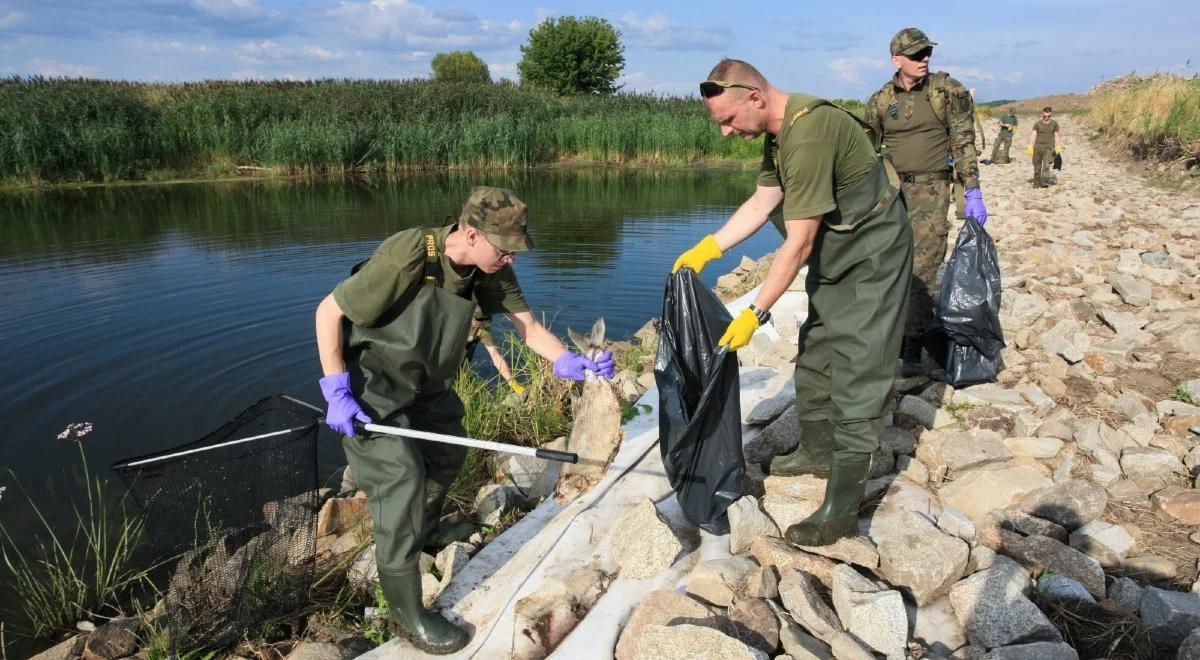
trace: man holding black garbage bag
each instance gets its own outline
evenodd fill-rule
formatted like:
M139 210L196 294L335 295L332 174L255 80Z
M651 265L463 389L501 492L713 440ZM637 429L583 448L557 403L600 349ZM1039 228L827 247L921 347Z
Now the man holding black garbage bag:
M722 227L679 256L673 270L685 267L698 271L761 228L774 208L782 202L785 237L756 299L732 321L718 343L736 350L748 344L754 331L769 320L771 308L807 262L809 269L805 283L810 302L809 313L800 333L795 380L800 443L795 451L772 459L770 473L786 475L809 473L829 475L823 504L812 516L786 529L787 540L800 545L825 545L857 532L857 512L862 501L872 453L879 447L883 410L891 390L899 351L912 263L913 238L895 169L876 153L868 128L846 111L822 99L803 94L790 94L772 86L758 70L745 61L726 59L719 62L699 88L708 112L724 134L751 139L766 134L762 166L755 192Z

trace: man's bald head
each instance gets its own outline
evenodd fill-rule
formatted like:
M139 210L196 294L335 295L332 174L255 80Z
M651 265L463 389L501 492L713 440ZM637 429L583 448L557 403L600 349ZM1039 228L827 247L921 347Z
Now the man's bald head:
M745 61L727 58L720 61L708 74L706 81L719 83L722 90L730 90L744 96L752 89L763 93L770 85L763 75L752 65Z

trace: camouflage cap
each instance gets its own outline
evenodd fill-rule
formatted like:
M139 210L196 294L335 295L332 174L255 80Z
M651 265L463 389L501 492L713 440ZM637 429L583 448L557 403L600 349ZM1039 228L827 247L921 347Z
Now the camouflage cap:
M527 232L527 219L526 206L511 190L487 186L476 186L471 189L470 195L462 210L459 221L464 221L479 230L492 245L501 250L508 252L522 252L534 249L534 242Z
M926 34L918 28L906 28L899 31L892 39L890 45L890 50L892 55L910 55L918 52L924 48L937 45L936 42L930 41Z

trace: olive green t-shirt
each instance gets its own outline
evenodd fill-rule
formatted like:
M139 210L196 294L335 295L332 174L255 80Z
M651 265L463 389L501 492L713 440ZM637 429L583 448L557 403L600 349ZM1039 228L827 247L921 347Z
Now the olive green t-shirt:
M1015 128L1019 122L1015 116L1016 115L1008 114L1000 118L1001 123ZM1010 138L1014 135L1012 129L1002 127L999 133L999 137L1004 138Z
M889 112L882 117L882 128L888 154L898 172L917 174L949 170L947 159L951 154L951 139L947 125L938 118L929 99L930 76L924 76L910 91L896 85L894 91L897 102L897 110L894 116Z
M1056 121L1052 119L1048 122L1043 121L1039 119L1033 123L1033 130L1036 135L1034 143L1036 147L1047 147L1052 148L1056 145L1054 136L1059 130L1059 126Z
M333 297L347 318L356 325L370 327L389 312L407 304L413 299L423 284L424 266L426 255L424 240L425 229L415 228L398 232L385 240L358 270L334 288ZM457 296L466 291L474 275L476 282L473 294L480 311L488 315L500 313L517 313L530 310L510 264L493 274L484 274L473 267L467 275L458 274L445 254L446 237L457 228L457 224L431 229L436 239L442 267L442 287Z
M874 168L877 156L870 139L855 119L842 109L829 105L821 105L806 113L802 109L817 98L804 94L791 94L786 106L784 120L778 136L767 135L758 185L769 187L781 187L784 193L783 210L785 221L822 216L836 208L836 194L866 176Z

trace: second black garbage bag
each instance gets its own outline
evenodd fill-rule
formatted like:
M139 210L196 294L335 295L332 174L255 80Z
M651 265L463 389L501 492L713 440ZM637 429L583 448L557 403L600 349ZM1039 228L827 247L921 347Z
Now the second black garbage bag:
M930 354L945 373L937 375L955 387L994 381L1003 368L1001 352L1005 345L999 317L1001 301L1001 274L995 245L985 229L969 217L964 222L941 282L939 305L931 326L928 348Z
M690 268L683 268L670 276L665 289L659 342L655 367L655 378L659 393L659 436L662 461L686 519L712 534L728 534L729 524L725 509L742 496L743 461L738 366L736 354L716 344L732 319L724 305Z

